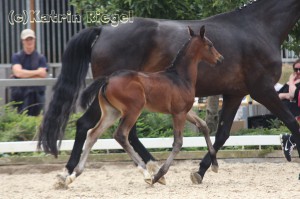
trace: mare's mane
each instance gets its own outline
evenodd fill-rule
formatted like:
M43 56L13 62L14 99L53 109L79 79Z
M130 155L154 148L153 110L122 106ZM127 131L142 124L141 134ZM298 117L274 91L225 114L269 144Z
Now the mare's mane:
M256 3L261 0L251 0L246 3L242 5L237 8L236 9L236 10L240 10L247 7L251 6L253 3Z

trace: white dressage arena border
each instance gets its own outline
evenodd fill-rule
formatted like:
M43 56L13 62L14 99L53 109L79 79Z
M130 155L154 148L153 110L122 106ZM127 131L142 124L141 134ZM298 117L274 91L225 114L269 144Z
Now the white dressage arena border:
M280 140L279 135L256 135L254 136L231 136L226 142L224 146L259 146L276 145L280 145ZM37 151L37 141L20 141L18 142L0 142L0 153L19 152L33 152ZM172 148L173 138L139 138L146 148ZM122 147L113 139L98 139L93 148L93 150L101 150L122 149ZM183 137L183 147L207 147L204 137ZM73 149L74 140L63 140L61 144L60 151L69 151ZM211 137L213 143L216 137Z

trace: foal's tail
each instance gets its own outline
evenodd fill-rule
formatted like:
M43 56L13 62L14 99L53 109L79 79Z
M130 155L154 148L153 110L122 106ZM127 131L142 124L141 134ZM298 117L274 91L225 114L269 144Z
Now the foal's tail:
M90 105L93 101L99 92L100 88L103 86L107 85L107 77L100 77L95 80L82 92L80 100L80 104L83 109L85 109L90 106Z
M62 68L61 73L53 89L54 91L53 97L50 103L49 108L45 114L39 131L38 140L38 148L42 147L45 152L52 154L57 157L58 153L57 144L57 140L60 140L59 145L63 137L64 133L70 113L72 112L81 87L85 84L85 79L88 69L89 62L90 62L92 47L101 31L101 28L88 28L75 35L69 42L62 58Z

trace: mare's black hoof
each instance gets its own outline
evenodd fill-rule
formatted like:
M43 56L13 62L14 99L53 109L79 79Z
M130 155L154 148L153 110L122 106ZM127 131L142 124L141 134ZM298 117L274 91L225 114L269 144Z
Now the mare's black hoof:
M219 166L217 165L211 165L211 168L213 172L218 173Z

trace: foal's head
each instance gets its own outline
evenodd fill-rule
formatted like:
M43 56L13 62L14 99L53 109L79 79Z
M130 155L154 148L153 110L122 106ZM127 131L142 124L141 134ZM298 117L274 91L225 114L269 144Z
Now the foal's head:
M222 62L224 58L223 57L214 47L212 42L206 37L205 36L205 26L202 26L200 29L200 35L195 35L193 31L190 27L188 27L189 33L193 40L195 40L191 42L199 42L195 46L194 52L196 53L196 57L201 60L213 65L219 62L221 63Z

